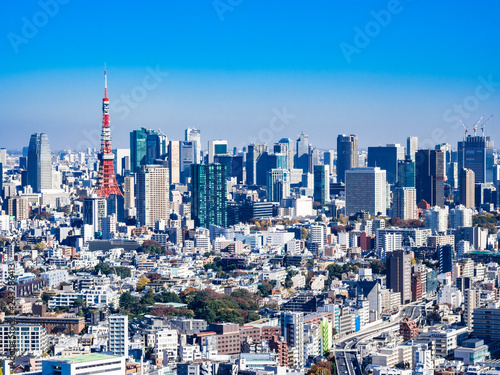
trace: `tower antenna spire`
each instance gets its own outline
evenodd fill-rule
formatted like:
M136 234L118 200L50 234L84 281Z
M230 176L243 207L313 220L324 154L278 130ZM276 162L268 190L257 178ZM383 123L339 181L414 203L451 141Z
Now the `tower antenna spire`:
M104 84L104 97L107 98L107 77L106 62L104 68L104 79L105 77Z

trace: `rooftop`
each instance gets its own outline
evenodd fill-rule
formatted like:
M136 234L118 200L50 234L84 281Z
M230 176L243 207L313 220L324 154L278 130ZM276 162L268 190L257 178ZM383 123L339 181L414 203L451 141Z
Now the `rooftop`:
M92 354L87 354L72 356L64 357L60 359L60 361L76 363L88 362L102 360L108 359L119 358L119 357L97 353L90 353Z

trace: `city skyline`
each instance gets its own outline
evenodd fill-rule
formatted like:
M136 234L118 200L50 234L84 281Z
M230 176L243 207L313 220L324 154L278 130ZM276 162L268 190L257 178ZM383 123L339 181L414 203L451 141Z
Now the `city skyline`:
M155 5L153 9L126 8L117 12L111 4L100 5L100 13L72 2L60 2L51 12L37 4L28 5L8 3L8 15L2 24L4 57L0 63L1 99L5 106L0 118L9 149L22 149L28 135L37 132L48 133L54 150L78 148L85 145L99 148L101 77L104 62L108 62L111 125L115 148L126 147L130 131L143 127L162 130L170 139L182 140L184 128L200 128L203 148L210 139L227 139L230 146L259 142L273 143L284 137L294 138L302 131L309 133L311 144L322 149L332 148L336 134L359 134L359 148L404 142L408 135L418 136L421 141L432 145L445 142L454 145L464 137L459 118L470 126L482 115L494 114L500 98L499 91L498 52L492 47L498 37L492 18L494 3L469 4L462 1L454 7L433 4L434 12L429 12L424 3L401 1L361 6L320 3L306 6L242 2L223 12L211 3L201 5L194 10L178 4ZM84 26L83 19L114 26L105 32ZM463 26L474 17L481 17L481 31L475 31ZM485 131L495 140L500 134L494 118ZM125 28L125 22L133 18L139 27ZM137 100L125 101L134 94ZM296 24L306 25L295 31ZM28 24L35 25L29 34ZM87 32L83 37L80 27ZM142 14L148 21L140 20Z

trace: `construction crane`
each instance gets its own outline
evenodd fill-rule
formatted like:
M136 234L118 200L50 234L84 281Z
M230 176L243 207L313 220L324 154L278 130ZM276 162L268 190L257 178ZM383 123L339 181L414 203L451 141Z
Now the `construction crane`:
M460 120L460 124L461 123L465 130L465 137L467 137L468 129L466 125L464 124L462 120Z
M484 136L485 130L485 126L490 120L493 116L494 115L489 115L491 116L480 125L481 127L483 137Z
M473 125L474 135L476 136L477 125L479 124L484 117L484 115L482 115L478 121Z

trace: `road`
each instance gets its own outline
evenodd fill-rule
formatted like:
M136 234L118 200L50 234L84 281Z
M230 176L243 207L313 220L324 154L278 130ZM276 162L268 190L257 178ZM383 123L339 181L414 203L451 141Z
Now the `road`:
M394 321L385 322L370 328L353 333L344 337L337 341L337 348L335 351L335 359L337 366L337 371L338 375L362 375L362 369L357 357L358 352L356 348L357 344L362 340L377 336L381 333L388 330L397 325L399 325L402 320L407 317L412 320L416 320L420 318L421 314L422 303L405 305L401 310L398 311L397 317Z

